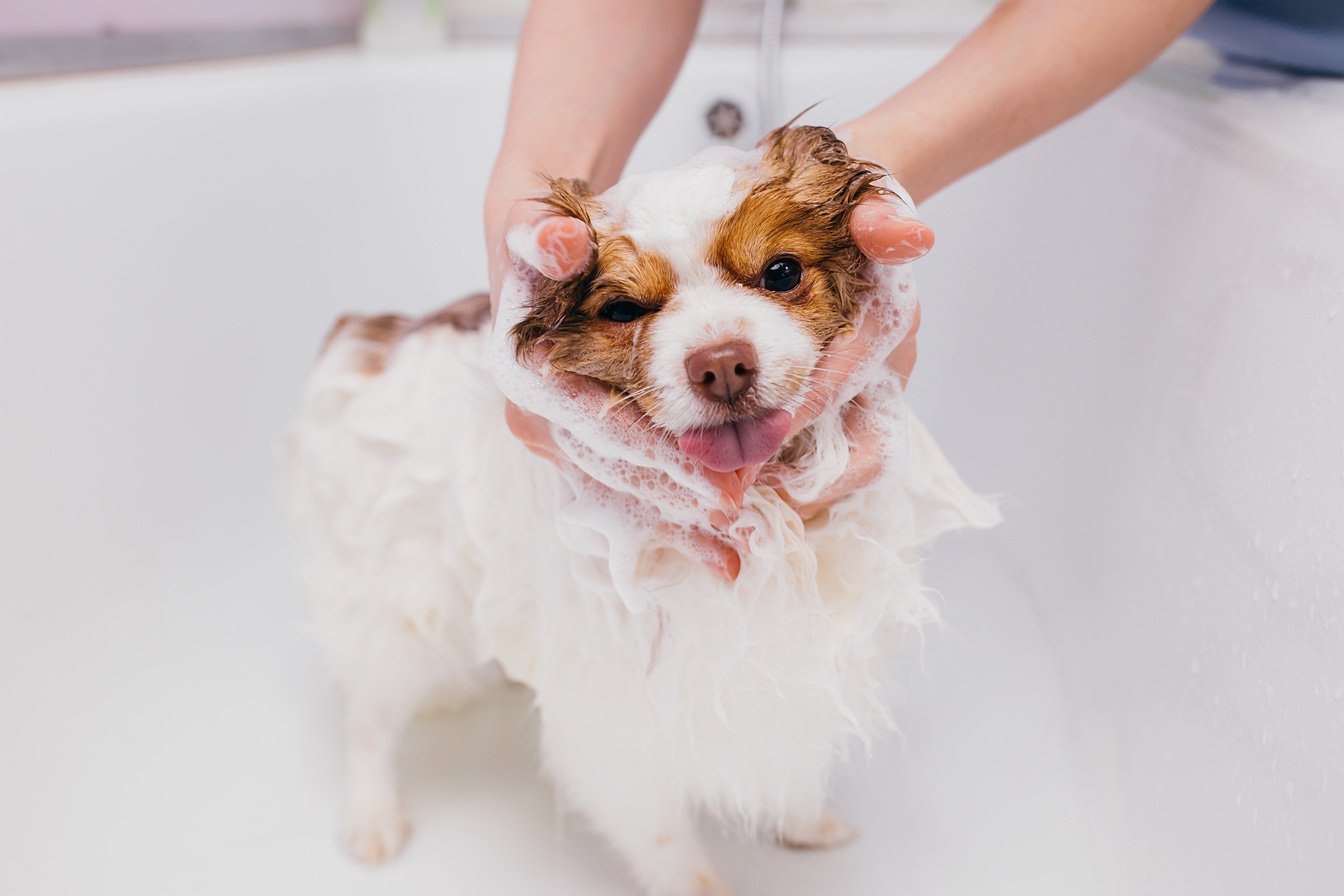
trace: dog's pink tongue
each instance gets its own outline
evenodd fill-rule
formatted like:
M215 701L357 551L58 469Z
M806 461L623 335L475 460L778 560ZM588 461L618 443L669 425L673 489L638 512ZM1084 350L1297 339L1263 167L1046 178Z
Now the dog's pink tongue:
M767 461L776 453L787 436L792 424L792 417L787 411L775 410L760 418L733 422L707 429L691 431L680 436L679 443L682 450L716 472L728 472Z

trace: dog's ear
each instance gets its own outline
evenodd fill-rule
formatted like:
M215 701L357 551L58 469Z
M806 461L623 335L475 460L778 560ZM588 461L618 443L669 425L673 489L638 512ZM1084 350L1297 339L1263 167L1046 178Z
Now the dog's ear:
M518 356L526 355L543 340L573 318L589 287L596 268L596 253L592 253L584 270L570 280L558 281L539 274L533 280L533 294L526 314L511 330ZM538 200L559 215L579 220L587 229L590 242L596 245L596 235L592 222L592 194L584 180L553 178L549 180L550 192Z
M849 224L855 210L867 199L883 196L887 191L878 184L886 173L877 165L852 157L844 144L828 127L796 126L790 123L767 134L760 144L763 181L753 188L752 201L747 202L762 231L789 230L795 243L806 244L812 263L825 270L834 291L835 307L843 318L852 319L857 310L859 298L870 285L869 260L856 244Z
M790 123L772 131L761 140L762 164L773 178L778 178L791 194L804 203L821 207L832 205L847 212L866 199L883 195L889 192L877 184L886 173L877 165L851 156L844 143L829 128L817 126L801 126Z
M905 198L880 184L887 172L878 165L853 156L842 141L828 128L787 125L772 131L761 142L763 166L788 193L810 207L810 214L837 238L851 240L866 259L882 264L905 264L926 254L933 244L933 231L917 219Z

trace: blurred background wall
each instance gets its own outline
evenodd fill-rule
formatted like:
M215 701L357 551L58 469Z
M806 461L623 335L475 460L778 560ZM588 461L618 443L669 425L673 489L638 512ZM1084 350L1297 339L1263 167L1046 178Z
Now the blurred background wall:
M355 41L365 0L136 0L41 0L37 2L0 3L0 77L44 75L104 68L222 58L333 45Z
M529 0L176 0L41 0L27 3L0 2L0 78L48 75L112 68L197 61L361 43L382 47L419 49L446 39L512 39ZM782 36L878 36L962 32L982 16L992 0L709 0L700 31L706 37L745 37L759 35L763 17L783 9Z
M230 0L226 4L209 0L44 0L38 3L0 5L0 34L8 36L35 35L71 35L97 33L145 33L202 29L249 28L261 26L346 23L357 20L365 0Z

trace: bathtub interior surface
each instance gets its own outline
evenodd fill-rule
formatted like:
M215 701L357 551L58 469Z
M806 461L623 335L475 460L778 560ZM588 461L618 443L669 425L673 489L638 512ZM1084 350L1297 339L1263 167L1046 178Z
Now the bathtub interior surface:
M864 836L835 854L791 854L715 840L722 869L746 893L1322 893L1344 876L1336 834L1344 824L1344 672L1339 655L1344 436L1338 404L1344 341L1339 132L1318 123L1341 110L1339 93L1311 84L1277 98L1229 94L1177 73L1154 73L1087 115L929 205L941 245L920 271L926 313L916 405L972 484L1009 493L1003 530L947 539L930 566L948 621L909 656L895 714L903 730L839 783L837 804ZM460 716L420 722L404 747L408 806L418 829L405 855L383 871L355 868L335 848L340 778L339 705L304 634L292 553L279 512L279 438L320 335L339 311L425 310L482 285L479 196L502 123L510 53L486 46L437 56L373 59L351 54L5 87L0 98L0 283L8 326L0 328L0 370L7 378L0 472L6 625L0 627L0 706L7 762L0 764L0 885L6 892L438 892L443 891L629 893L620 865L576 820L562 816L536 770L535 721L519 691ZM894 60L890 47L845 47L851 70L835 72L833 47L790 49L783 65L790 107L836 96L813 115L836 121L931 62L944 48L912 42ZM721 95L750 105L754 59L739 47L700 48L637 154L636 167L680 160L702 144L701 112ZM1274 221L1268 238L1238 219Z

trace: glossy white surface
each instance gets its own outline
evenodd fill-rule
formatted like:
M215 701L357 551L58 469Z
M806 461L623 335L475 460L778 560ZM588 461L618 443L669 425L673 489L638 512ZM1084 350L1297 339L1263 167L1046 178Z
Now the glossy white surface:
M1344 89L1327 83L1238 90L1212 87L1202 62L1173 59L1082 118L927 205L940 245L920 270L926 317L913 401L972 484L1008 494L1002 530L947 542L930 575L945 597L949 630L932 632L896 703L903 733L842 782L837 801L865 837L834 855L796 855L719 843L723 868L742 893L1067 894L1334 894L1344 874L1344 409ZM0 86L0 373L9 385L0 399L0 590L5 622L0 628L0 891L21 893L462 892L628 893L624 873L577 821L561 819L533 764L535 731L520 693L456 719L426 720L407 744L409 804L419 829L407 855L376 873L351 866L335 848L339 764L337 704L307 643L277 494L278 439L317 339L338 310L426 309L484 282L477 207L503 114L509 53L484 46L438 57L373 60L343 55ZM791 48L784 57L786 107L833 96L812 118L834 122L935 59L939 46ZM670 163L698 149L710 100L754 97L751 52L722 45L698 52L635 164Z

